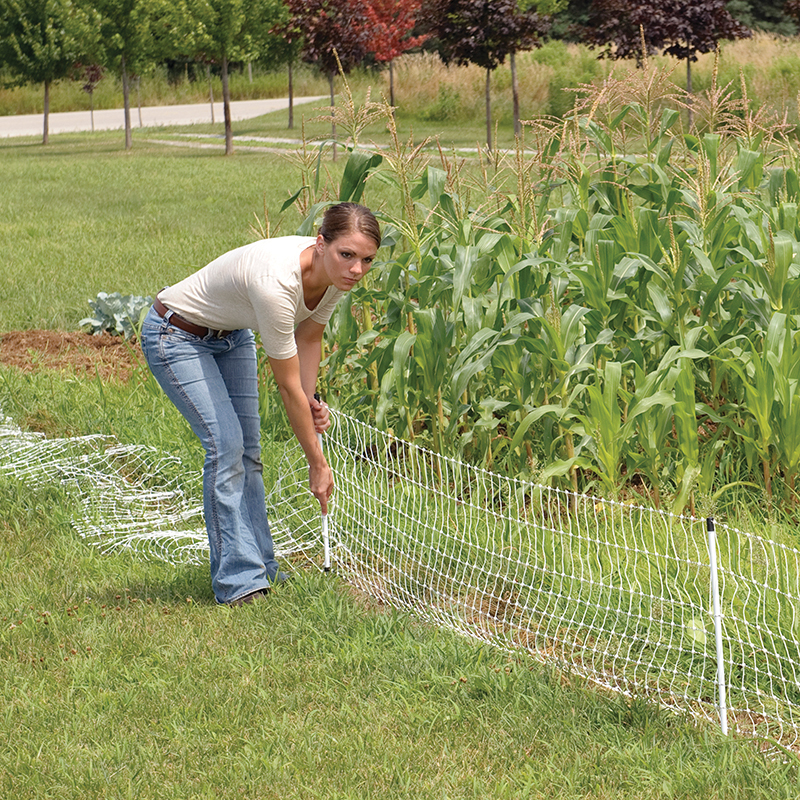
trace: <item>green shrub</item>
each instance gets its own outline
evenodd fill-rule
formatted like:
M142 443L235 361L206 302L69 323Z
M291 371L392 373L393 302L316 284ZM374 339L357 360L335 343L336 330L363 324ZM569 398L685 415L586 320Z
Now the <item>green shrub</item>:
M425 121L436 122L449 121L457 119L461 116L461 95L459 91L448 85L442 84L439 88L439 92L436 102L422 111L420 115Z
M532 59L541 64L547 65L556 69L569 66L570 58L567 45L564 41L552 40L543 44L542 47L532 51L531 55Z
M549 84L549 97L548 114L555 116L562 117L570 112L574 105L575 99L575 94L573 90L583 84L591 84L601 73L601 68L596 58L586 50L576 51L576 57L554 67L554 73Z

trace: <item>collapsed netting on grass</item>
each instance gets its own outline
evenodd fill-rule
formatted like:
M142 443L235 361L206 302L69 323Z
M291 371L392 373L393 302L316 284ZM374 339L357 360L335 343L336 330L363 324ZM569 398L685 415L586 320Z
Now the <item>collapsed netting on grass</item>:
M517 650L621 692L650 697L664 706L717 722L720 708L708 545L704 521L538 485L490 473L398 439L338 412L324 443L338 485L328 522L335 568L342 577L379 600L503 649ZM200 478L183 469L178 459L143 446L124 446L102 435L57 440L22 432L7 419L0 427L0 475L10 475L34 488L58 482L77 498L76 531L105 551L127 549L173 563L205 563L207 544L202 518ZM796 747L800 730L800 553L796 549L719 524L716 535L721 623L720 637L729 729ZM283 557L300 552L313 564L321 563L319 507L307 489L308 469L298 444L288 444L267 497L276 551Z
M80 535L106 552L124 549L172 563L206 564L208 559L208 542L203 520L201 476L186 469L178 458L143 445L123 445L111 436L98 435L64 438L47 438L41 434L24 432L9 419L0 417L0 476L11 476L33 489L55 484L62 486L76 501L77 512L71 523ZM282 525L278 513L271 509L272 532L277 555L284 557L318 547L318 533ZM283 471L294 480L295 466L289 465ZM280 478L273 490L282 493ZM306 498L299 505L311 506L310 499Z

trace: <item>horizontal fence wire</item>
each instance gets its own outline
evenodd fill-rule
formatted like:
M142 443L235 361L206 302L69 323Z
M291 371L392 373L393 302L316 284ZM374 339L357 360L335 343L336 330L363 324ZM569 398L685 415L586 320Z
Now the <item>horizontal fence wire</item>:
M340 576L377 600L507 651L524 651L532 658L625 694L648 698L668 708L719 724L717 669L708 544L704 520L536 484L486 471L397 438L335 411L324 445L337 484L328 519L334 566ZM73 494L78 510L72 524L82 537L106 551L126 550L174 563L202 563L208 558L199 476L188 476L176 458L142 446L124 446L103 435L58 440L22 432L9 419L0 425L0 475L12 476L34 489L56 482ZM796 548L716 523L716 539L728 729L797 749L800 732L800 554ZM307 488L308 468L299 444L286 445L266 499L277 554L282 557L298 555L321 566L320 507Z

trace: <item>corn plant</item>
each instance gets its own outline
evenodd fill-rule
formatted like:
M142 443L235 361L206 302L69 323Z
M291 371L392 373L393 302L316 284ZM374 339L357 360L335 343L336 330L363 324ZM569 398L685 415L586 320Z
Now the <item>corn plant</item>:
M696 493L717 498L730 485L757 486L772 494L775 475L781 475L780 491L792 498L800 457L796 321L800 299L798 153L754 114L712 86L706 106L698 100L700 128L683 131L674 86L650 68L624 80L614 78L579 97L572 119L531 121L514 151L478 165L400 135L395 118L385 110L392 145L379 153L360 144L361 121L381 112L373 103L367 116L345 103L340 113L353 115L349 157L335 191L303 182L307 232L330 199L380 199L385 236L384 259L339 307L329 328L326 350L328 394L338 405L411 439L497 469L506 469L582 491L594 485L615 496L638 489L661 505L666 490L676 511L694 504ZM722 461L739 465L739 474L719 474Z

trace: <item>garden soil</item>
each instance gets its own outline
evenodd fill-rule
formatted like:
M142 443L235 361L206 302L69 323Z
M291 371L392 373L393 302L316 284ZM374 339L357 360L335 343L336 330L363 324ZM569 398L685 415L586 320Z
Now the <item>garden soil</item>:
M72 372L88 376L99 376L103 381L116 378L126 382L133 372L145 363L138 345L107 333L96 335L86 333L46 330L9 331L0 335L0 363L28 371L47 369Z

